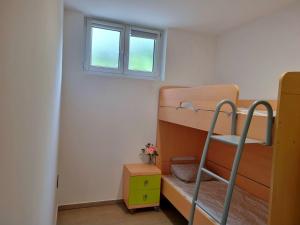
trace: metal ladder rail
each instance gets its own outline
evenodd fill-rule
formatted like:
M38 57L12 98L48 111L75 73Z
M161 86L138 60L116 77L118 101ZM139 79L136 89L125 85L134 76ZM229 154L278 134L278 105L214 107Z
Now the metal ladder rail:
M220 112L223 105L228 104L231 106L232 110L231 132L233 136L236 132L236 123L237 109L236 105L230 100L226 99L218 103L216 107L216 110L214 114L210 128L208 132L208 133L203 151L197 176L196 181L194 193L192 201L192 205L190 215L189 225L193 225L195 210L196 206L196 202L198 198L199 191L201 180L201 174L202 174L206 159L208 151L211 138L213 134L216 123Z
M268 117L267 118L266 136L265 145L269 145L268 146L272 145L272 132L273 114L273 110L271 106L267 101L263 100L258 100L253 103L249 109L248 113L243 129L240 140L238 145L237 150L233 164L226 195L224 205L223 214L220 225L226 225L228 217L231 201L234 188L237 174L242 154L249 129L253 116L255 109L260 105L264 105L267 110Z
M215 220L222 225L226 225L232 196L238 169L244 146L247 136L251 121L255 110L258 105L264 105L268 111L268 115L266 133L266 138L265 145L271 145L272 143L271 137L272 133L273 112L272 108L268 102L262 100L254 102L249 109L247 117L244 126L241 138L240 139L235 157L232 170L229 181L228 181L205 169L204 166L207 154L210 141L219 113L220 109L223 105L227 103L231 105L233 110L232 117L236 119L236 107L232 101L228 100L222 100L217 106L212 123L211 127L208 134L205 145L201 161L198 172L192 204L189 225L193 225L195 209L197 202L201 180L201 173L206 172L212 175L216 178L228 184L228 187L224 204L224 209L222 217L221 222L217 221L217 219L210 215ZM231 134L234 136L236 127L236 121L232 120Z

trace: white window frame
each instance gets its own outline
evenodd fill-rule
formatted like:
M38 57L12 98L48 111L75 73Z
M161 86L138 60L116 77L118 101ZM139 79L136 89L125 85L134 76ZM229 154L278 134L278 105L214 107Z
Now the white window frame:
M99 23L99 21L92 19L87 19L86 24L87 29L86 30L86 44L85 65L85 71L96 72L113 73L117 74L121 74L123 72L124 62L123 64L124 44L125 26L119 24L101 21L101 23ZM106 29L114 31L118 31L120 32L119 53L119 57L118 66L120 66L116 69L114 68L95 66L91 65L91 52L92 38L91 34L92 28L99 28Z
M157 30L147 29L135 26L127 26L125 38L125 46L124 69L124 73L128 75L133 75L145 77L152 77L158 79L160 74L160 65L161 61L160 58L161 36L161 32ZM154 52L153 63L153 71L151 72L141 71L137 71L129 70L129 54L130 38L131 34L130 34L132 30L140 31L145 33L145 35L141 36L137 35L134 37L142 37L147 38L147 33L149 33L158 36L154 39L155 38L151 38L149 39L155 40Z
M84 68L85 72L98 75L111 76L126 77L142 79L153 80L162 80L163 75L162 72L163 65L165 62L162 57L164 49L163 43L162 41L163 31L156 29L145 28L138 26L126 25L118 23L114 23L96 19L90 18L86 18L86 38L85 53ZM91 31L93 27L106 29L120 31L120 40L119 63L119 68L117 69L105 67L93 66L91 64L91 46L92 42ZM149 38L155 40L154 54L153 61L153 72L139 71L129 70L129 52L130 36L132 31L141 32L142 35L134 35L137 37L143 37L147 38L147 33Z

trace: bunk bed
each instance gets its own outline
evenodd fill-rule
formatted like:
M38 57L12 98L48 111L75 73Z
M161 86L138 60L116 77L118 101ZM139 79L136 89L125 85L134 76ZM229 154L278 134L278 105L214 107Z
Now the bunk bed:
M284 185L283 181L291 182L286 176L293 174L297 177L292 183L299 186L299 173L295 174L295 171L299 170L299 152L295 148L300 148L299 142L295 137L300 134L299 104L295 104L300 100L300 73L288 73L280 80L279 97L279 104L277 109L277 101L269 101L273 108L277 123L273 128L278 140L285 135L285 131L277 129L280 125L287 129L286 121L291 120L287 114L288 112L299 120L293 124L294 128L287 132L295 139L287 143L283 141L287 147L289 144L293 156L284 154L282 143L274 142L274 146L267 146L256 144L246 145L243 154L239 168L227 224L231 225L246 224L286 224L296 225L300 218L294 207L299 207L299 203L293 198L300 195L292 186ZM240 134L247 115L247 108L252 104L253 100L239 100L239 88L235 85L214 85L189 88L183 87L165 87L160 90L160 98L158 118L157 144L160 150L160 155L156 163L162 169L162 193L178 210L184 216L189 220L194 183L186 183L171 175L170 169L173 163L172 159L177 157L194 157L195 163L199 163L209 128L217 103L224 99L229 99L239 107L236 119L237 127L237 134ZM211 214L216 218L220 217L225 194L224 186L221 182L215 180L202 183L199 198L205 207L196 209L194 224L201 225L218 224ZM220 142L212 142L206 161L206 168L225 179L229 178L235 150L233 146ZM267 115L263 108L258 108L254 114L249 131L248 137L260 140L265 140L265 134L267 123ZM215 128L215 133L225 135L230 134L231 116L231 108L223 107ZM289 211L279 221L287 220L291 223L278 223L279 206L281 201L287 202ZM295 197L285 196L285 201L279 191L290 191ZM291 160L291 166L294 170L290 169L286 161L282 161L283 158ZM175 162L181 164L186 164L188 160L184 160ZM290 111L295 107L299 111ZM280 131L284 133L279 135ZM289 106L287 102L293 106ZM272 153L276 150L276 154Z

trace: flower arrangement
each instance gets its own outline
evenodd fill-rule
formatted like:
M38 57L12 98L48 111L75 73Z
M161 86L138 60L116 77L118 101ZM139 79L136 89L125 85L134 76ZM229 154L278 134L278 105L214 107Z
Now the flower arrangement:
M157 147L150 143L149 143L145 145L145 148L141 149L143 155L148 156L149 158L149 164L155 164L155 162L156 156L160 155L158 153Z

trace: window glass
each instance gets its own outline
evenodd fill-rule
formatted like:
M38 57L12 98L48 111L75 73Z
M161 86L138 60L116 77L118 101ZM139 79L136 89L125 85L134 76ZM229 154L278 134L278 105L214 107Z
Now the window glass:
M108 21L103 21L91 18L86 18L86 44L84 64L84 70L89 73L106 76L121 76L131 78L135 78L151 80L163 79L165 59L165 32L156 29L148 28L126 24L116 23Z
M129 48L129 58L128 69L132 71L151 72L153 72L154 59L155 45L155 40L146 38L131 36L130 35Z
M115 69L119 68L119 63L120 41L120 33L121 32L112 30L92 27L91 34L91 65L93 66L110 68Z

